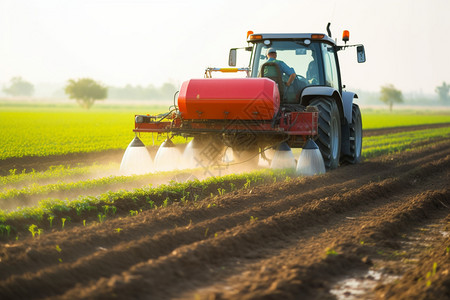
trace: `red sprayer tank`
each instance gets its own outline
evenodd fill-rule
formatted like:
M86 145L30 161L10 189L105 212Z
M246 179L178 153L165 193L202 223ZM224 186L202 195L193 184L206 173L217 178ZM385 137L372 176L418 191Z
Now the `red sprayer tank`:
M228 119L233 120L237 119L246 120L272 120L280 105L280 98L278 88L275 82L266 78L208 78L204 79L192 79L183 83L178 98L178 104L182 119L200 119L219 120Z

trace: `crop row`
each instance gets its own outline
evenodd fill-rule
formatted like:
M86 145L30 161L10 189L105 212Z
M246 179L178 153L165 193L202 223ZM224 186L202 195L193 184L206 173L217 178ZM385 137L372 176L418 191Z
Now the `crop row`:
M2 192L0 192L0 208L5 209L13 209L19 206L27 206L31 204L36 196L40 196L40 198L53 197L64 191L65 198L74 197L80 194L89 194L89 190L101 188L104 192L119 184L122 184L138 180L145 180L145 178L138 178L127 176L110 176L97 179L83 180L75 182L67 182L69 183L62 182L54 184L40 185L34 183L20 189L6 189ZM145 176L137 176L141 177Z
M237 175L228 175L220 177L211 177L202 181L197 180L184 183L172 183L154 188L148 187L129 191L107 192L96 197L86 196L73 201L54 199L41 200L37 206L21 208L11 212L0 210L0 235L4 238L19 237L29 231L32 225L35 232L39 229L46 231L56 227L64 227L70 223L85 224L94 221L102 222L107 218L114 215L134 215L146 209L156 209L167 206L172 203L184 204L197 201L206 197L212 197L244 188L249 188L255 185L289 179L294 175L294 170L263 170ZM213 200L209 205L214 205Z
M17 172L17 169L13 169L9 170L9 175L5 176L0 176L0 188L13 188L17 186L22 186L27 184L45 182L56 180L60 182L68 180L75 180L80 179L89 174L95 174L116 171L119 165L112 163L104 165L99 165L95 164L90 166L86 166L76 165L78 166L62 165L51 166L45 171L39 172L33 169L30 171L24 169L20 172Z
M28 185L22 188L4 188L0 195L0 209L8 210L12 210L16 209L20 206L30 206L39 202L39 200L51 197L57 197L62 194L66 200L71 200L77 198L81 195L86 196L90 196L109 191L114 191L125 188L128 190L135 188L140 188L162 182L168 182L172 180L176 180L176 175L180 173L177 169L176 171L170 171L137 175L123 176L125 175L103 177L95 179L91 179L68 182L61 182L41 185L34 183ZM205 170L198 170L192 169L193 174L203 174Z
M449 139L450 135L450 127L423 130L403 132L388 135L367 137L363 139L363 157L368 158L389 153L393 153L410 149L419 143L431 142L435 139L444 137Z
M164 182L164 178L168 180L176 174L172 172L151 174L136 176L112 176L95 179L56 183L39 185L37 181L20 188L4 188L0 195L0 209L15 209L19 206L29 206L34 204L43 199L50 197L59 197L62 195L69 200L76 198L80 195L94 195L111 190L117 190L124 187L125 182L127 189L138 188L156 182ZM433 139L440 137L450 137L450 127L445 128L441 128L399 133L382 136L364 138L363 143L363 158L367 158L379 155L407 150L418 143L429 142ZM70 170L62 166L57 168L51 168L44 177L48 180L50 175L59 176L64 173L70 175ZM38 177L39 172L35 172L30 174L14 174L1 178L5 181L12 181L21 177L30 178ZM85 171L87 169L81 168L77 172ZM118 172L116 164L114 172ZM8 180L9 176L13 178Z

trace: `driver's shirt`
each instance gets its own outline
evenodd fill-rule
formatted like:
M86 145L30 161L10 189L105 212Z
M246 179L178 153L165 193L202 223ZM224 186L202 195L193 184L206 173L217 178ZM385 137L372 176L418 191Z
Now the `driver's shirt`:
M273 58L270 58L266 61L269 62L273 62L277 63L280 68L281 72L289 76L295 73L294 69L290 67L282 61L281 60L277 60Z

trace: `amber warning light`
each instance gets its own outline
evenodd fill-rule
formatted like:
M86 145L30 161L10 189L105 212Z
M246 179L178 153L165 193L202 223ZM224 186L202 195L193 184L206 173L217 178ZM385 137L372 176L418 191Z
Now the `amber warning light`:
M342 39L346 44L349 40L349 32L348 30L344 30L343 33Z
M262 39L262 35L250 35L249 38L249 40L258 40Z

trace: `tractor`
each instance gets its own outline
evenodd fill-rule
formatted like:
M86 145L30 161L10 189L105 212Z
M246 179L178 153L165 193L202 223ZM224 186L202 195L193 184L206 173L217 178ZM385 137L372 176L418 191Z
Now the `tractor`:
M231 48L229 55L229 68L206 68L204 78L186 80L174 97L174 104L167 113L156 116L135 115L135 138L130 144L122 161L121 169L132 169L145 166L148 171L152 168L160 170L169 162L174 162L178 168L208 167L225 163L257 165L260 159L268 160L273 168L300 167L301 159L295 160L290 148L303 148L302 153L309 149L320 151L323 167L310 171L314 174L323 173L327 169L333 169L344 163L354 164L360 162L362 143L362 125L360 107L353 101L359 97L355 93L343 90L338 57L338 52L350 47L356 47L357 61L361 63L366 61L364 45L348 45L349 31L343 31L344 45L339 45L331 38L330 23L326 33L247 33L247 46L242 48ZM146 153L134 159L130 157L137 151L147 151L138 136L141 133L167 134L167 139L159 149L154 161ZM170 139L174 136L183 136L191 139L183 153L176 157L175 147ZM249 67L236 67L237 53L242 50L251 52ZM246 78L212 78L213 72L244 72ZM279 61L283 62L295 71L295 79L282 72ZM267 54L270 48L277 53L276 61L268 62Z

